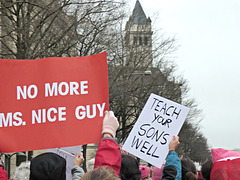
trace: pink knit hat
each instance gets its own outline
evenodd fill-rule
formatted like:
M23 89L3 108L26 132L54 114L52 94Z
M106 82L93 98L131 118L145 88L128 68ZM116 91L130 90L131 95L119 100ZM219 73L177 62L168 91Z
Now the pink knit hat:
M152 179L155 180L161 180L162 176L162 172L165 164L163 164L161 168L158 168L154 166L153 168L153 172Z
M141 166L140 164L139 169L141 172L141 179L148 177L148 176L150 172L150 171L149 167L145 166Z
M210 179L213 180L239 180L240 178L240 158L236 158L238 159L234 159L230 160L230 159L222 161L218 161L214 163L212 168L211 173Z
M211 149L212 155L212 159L213 163L223 159L229 158L231 159L238 158L240 157L240 153L233 151L228 150L221 148L213 148Z
M218 149L211 149L212 152L212 156L213 166L211 171L211 175L210 179L213 180L235 180L240 179L240 153L233 151L228 150L220 148L216 148Z

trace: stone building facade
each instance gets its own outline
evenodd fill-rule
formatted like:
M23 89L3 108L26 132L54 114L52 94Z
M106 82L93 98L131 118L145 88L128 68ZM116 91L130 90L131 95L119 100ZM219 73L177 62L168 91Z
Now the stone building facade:
M137 0L134 8L132 14L126 24L125 29L125 34L126 52L127 54L126 65L138 67L152 67L152 59L153 61L152 52L152 34L153 34L152 30L151 21L150 17L147 18L139 1L140 0Z

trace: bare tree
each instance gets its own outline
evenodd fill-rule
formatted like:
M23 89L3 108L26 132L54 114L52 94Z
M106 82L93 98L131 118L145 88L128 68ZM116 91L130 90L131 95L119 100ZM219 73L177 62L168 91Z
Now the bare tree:
M177 150L177 151L180 156L187 157L193 160L194 161L203 163L206 160L211 158L211 152L208 145L207 140L201 132L199 127L192 123L188 121L186 121L183 126L180 133L180 142L181 142Z
M89 0L74 1L68 0L2 0L0 9L1 19L0 27L1 25L0 42L1 43L0 54L1 58L33 59L54 56L80 56L93 54L105 50L105 41L102 41L106 35L106 29L111 26L117 23L118 19L122 17L120 9L121 9L124 2L120 1L113 1L103 0L99 1Z

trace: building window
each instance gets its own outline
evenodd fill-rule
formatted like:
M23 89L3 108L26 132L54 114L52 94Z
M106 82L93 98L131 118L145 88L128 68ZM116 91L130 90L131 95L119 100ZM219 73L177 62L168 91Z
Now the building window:
M148 37L144 37L144 43L147 47L148 43Z
M137 45L137 37L134 37L133 42L134 45Z
M142 37L139 37L139 45L142 45Z

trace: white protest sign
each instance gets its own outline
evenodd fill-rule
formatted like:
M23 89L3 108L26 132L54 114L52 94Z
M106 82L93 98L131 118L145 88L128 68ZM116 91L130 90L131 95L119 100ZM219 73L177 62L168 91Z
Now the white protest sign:
M140 115L138 119L125 142L122 149L159 168L161 167L168 153L169 149L168 145L171 140L173 136L178 135L179 132L189 111L189 108L169 100L154 94L151 94Z
M64 158L65 160L66 158L66 180L72 180L71 170L74 166L74 162L75 156L74 154L79 153L80 155L81 151L81 146L74 146L72 147L67 147L63 148L59 149L61 148L48 149L48 152L52 152L57 154Z
M70 153L74 155L78 153L81 154L81 146L79 145L80 146L75 146L67 147L59 148Z

